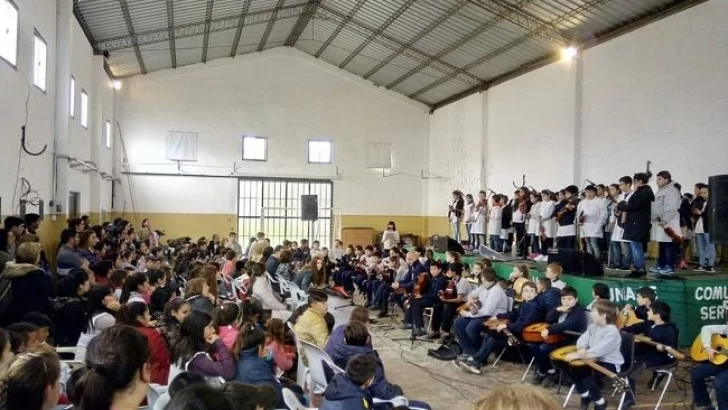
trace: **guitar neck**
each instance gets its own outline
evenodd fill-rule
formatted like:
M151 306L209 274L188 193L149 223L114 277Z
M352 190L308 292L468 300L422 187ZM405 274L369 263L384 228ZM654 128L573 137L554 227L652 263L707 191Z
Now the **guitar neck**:
M591 368L601 373L607 377L611 379L615 379L619 377L613 372L598 364L592 360L590 359L578 359L581 361Z
M645 343L651 346L655 347L659 346L663 346L666 351L677 359L680 360L684 360L686 356L679 351L669 346L660 344L653 341L645 336L635 335L635 341Z

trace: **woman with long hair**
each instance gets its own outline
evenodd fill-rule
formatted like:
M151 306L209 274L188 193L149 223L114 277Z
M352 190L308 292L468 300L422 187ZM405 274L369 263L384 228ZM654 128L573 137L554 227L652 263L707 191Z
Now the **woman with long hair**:
M279 370L283 372L288 372L293 366L296 355L295 350L289 348L291 347L285 344L285 332L287 328L285 324L279 319L271 319L268 324L266 336L265 348L271 352L274 365L274 371Z
M170 361L169 354L164 340L160 334L152 327L152 323L148 306L144 303L140 302L134 302L126 304L122 307L119 313L119 323L125 325L133 327L139 332L147 338L150 356L150 382L162 385L167 385L170 371Z
M91 286L90 276L85 269L71 269L65 277L63 277L59 285L58 292L59 297L53 299L54 321L54 340L57 346L76 346L81 335L87 323L87 305L86 296Z
M212 316L215 306L214 302L215 298L212 294L205 278L199 276L198 278L192 279L187 282L185 290L185 295L193 311L194 310L198 310L206 313Z
M13 358L0 374L0 407L4 410L50 410L56 407L61 391L60 379L61 369L59 357L53 352L40 352L42 353L20 355Z
M266 309L270 309L275 317L287 318L290 314L287 309L286 305L281 302L273 291L271 284L264 275L265 268L262 263L255 263L251 268L251 280L249 289L252 289L252 293L249 292L252 296L261 302L262 306Z
M179 337L181 324L190 313L191 311L190 303L185 299L176 297L169 301L165 307L164 316L158 324L157 329L164 339L168 349L171 352Z
M464 197L462 192L458 190L452 191L452 201L448 209L448 218L450 222L452 228L452 232L455 240L459 243L460 241L460 224L462 220L464 212Z
M149 360L149 351L147 339L132 327L126 326L115 326L103 331L89 343L86 356L86 366L75 371L73 377L77 380L73 387L74 409L81 410L98 410L102 409L127 410L137 410L147 394L151 376Z
M235 375L235 360L216 332L212 317L205 312L193 310L190 314L182 323L178 340L172 350L171 361L174 367L170 376L172 380L180 371L185 371L205 377L208 381L219 382L221 378L225 380L232 380Z
M243 383L255 385L267 385L273 387L276 391L278 398L278 408L285 408L286 406L283 401L282 390L282 386L273 373L270 363L273 359L273 355L272 351L265 348L266 334L254 324L246 321L242 325L236 341L231 352L238 358L235 376L235 380Z
M400 235L397 230L396 225L394 221L389 221L387 227L382 236L382 242L384 251L390 251L392 247L398 245L400 241Z
M299 287L305 291L307 291L310 286L319 287L324 284L325 277L324 264L324 260L317 256L311 258L311 262L302 268L298 273L294 279L294 281Z
M149 292L150 286L147 274L143 272L135 272L127 277L124 282L120 299L120 303L123 304L134 302L150 303L150 296Z
M87 314L88 319L84 330L80 337L76 346L75 361L84 361L87 347L91 340L104 330L115 325L116 321L115 317L121 306L110 288L105 286L95 286L88 291L87 298Z
M96 234L93 230L85 230L78 235L79 239L77 251L80 256L88 261L89 265L93 265L100 261L99 257L95 250L95 248L99 240Z

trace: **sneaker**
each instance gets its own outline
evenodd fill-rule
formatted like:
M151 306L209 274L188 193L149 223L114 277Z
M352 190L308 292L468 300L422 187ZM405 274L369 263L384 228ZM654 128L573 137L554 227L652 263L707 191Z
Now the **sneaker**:
M659 273L662 275L671 275L675 274L675 270L671 268L664 268L666 269L662 269Z
M547 375L543 375L537 372L535 372L532 379L531 384L536 386L541 385L542 382L548 377Z
M482 374L481 368L482 367L473 360L471 359L469 360L460 364L460 368L467 372L478 375Z
M586 410L589 408L592 401L590 397L589 396L585 397L582 396L580 402L580 410Z
M546 377L542 383L541 386L545 388L550 388L557 385L558 381L559 381L557 376L556 373L548 373Z
M608 405L608 402L605 400L603 404L596 404L595 402L595 410L606 410Z
M635 269L631 271L631 272L628 276L627 274L627 278L638 279L642 278L646 276L646 271L643 269Z
M436 332L429 332L425 337L426 339L431 340L436 340L441 338L441 337L440 333Z
M663 269L663 268L657 265L656 265L649 269L650 274L651 273L656 273L656 274L660 273Z
M411 330L413 327L413 325L408 323L406 323L400 328L403 330Z
M415 337L419 337L426 336L427 334L426 330L423 328L416 328L413 331L413 335L414 333Z
M703 272L707 271L707 268L706 268L702 266L701 266L697 269L695 270L699 272Z
M382 310L377 314L377 318L386 318L388 315L386 310Z
M612 270L616 270L619 268L615 265L611 264L612 265L608 265L607 264L606 269Z
M713 272L713 267L707 267L706 269L705 267L705 272Z

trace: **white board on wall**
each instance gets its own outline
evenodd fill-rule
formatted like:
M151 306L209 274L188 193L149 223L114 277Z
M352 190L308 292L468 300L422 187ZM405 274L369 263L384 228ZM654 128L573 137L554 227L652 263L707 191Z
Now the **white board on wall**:
M168 131L166 141L166 151L168 160L177 161L197 161L197 141L198 133L194 132L174 131Z

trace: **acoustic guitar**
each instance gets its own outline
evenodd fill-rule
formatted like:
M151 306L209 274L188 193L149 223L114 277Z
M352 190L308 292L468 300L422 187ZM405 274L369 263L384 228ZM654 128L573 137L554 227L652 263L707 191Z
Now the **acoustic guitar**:
M683 353L669 346L663 344L662 345L669 354L678 360L683 360L687 357ZM641 335L635 335L634 337L636 342L644 343L650 345L654 347L661 345L661 344L655 342L647 336Z
M598 364L591 359L580 359L567 362L566 357L568 354L578 351L576 345L569 345L557 349L550 353L550 358L555 361L568 363L569 366L576 367L580 367L587 366L609 378L613 383L614 387L621 391L627 388L628 384L627 380L621 378L615 373Z
M674 245L681 246L683 243L683 239L681 235L677 234L671 226L665 223L663 226L661 218L657 218L658 225L663 229L665 233L671 240Z
M523 341L527 343L542 343L551 344L560 343L565 340L565 336L562 334L549 334L545 340L540 333L548 328L548 323L535 323L527 326L524 330L522 336Z
M484 322L484 327L486 328L487 332L493 335L497 335L499 333L498 326L502 325L506 325L509 323L509 319L498 319L493 317L488 320ZM507 328L505 328L499 332L504 334L508 339L508 344L512 346L520 343L516 336L511 333Z
M699 362L706 361L710 361L716 365L722 365L728 361L728 339L727 335L715 334L711 336L711 346L716 353L711 361L707 353L702 344L701 335L699 333L691 347L690 354L692 359Z
M633 310L622 309L617 317L616 321L616 325L618 329L622 329L626 327L634 325L644 321L641 319L637 318L635 311Z

